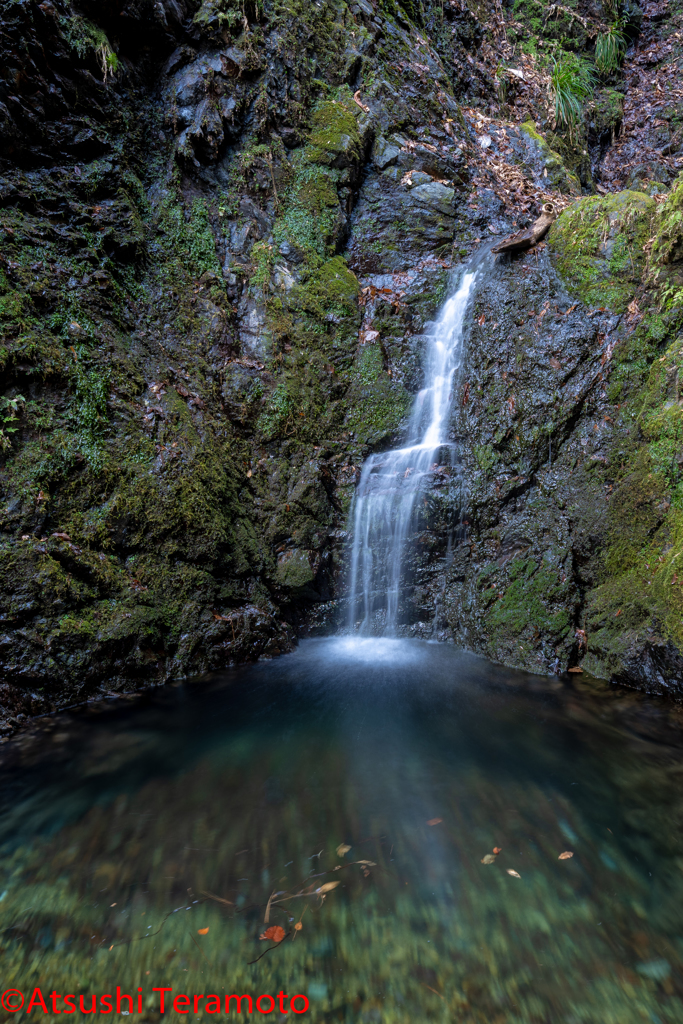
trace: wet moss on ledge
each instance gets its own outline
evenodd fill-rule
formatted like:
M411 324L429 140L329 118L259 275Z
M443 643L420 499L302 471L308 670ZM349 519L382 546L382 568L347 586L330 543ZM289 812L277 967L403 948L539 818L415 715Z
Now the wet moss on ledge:
M615 313L622 313L633 297L642 275L645 263L643 247L650 237L652 219L656 205L652 199L641 193L627 191L603 197L589 197L579 200L566 209L555 222L548 237L548 243L555 257L556 268L573 293L588 305L611 308Z

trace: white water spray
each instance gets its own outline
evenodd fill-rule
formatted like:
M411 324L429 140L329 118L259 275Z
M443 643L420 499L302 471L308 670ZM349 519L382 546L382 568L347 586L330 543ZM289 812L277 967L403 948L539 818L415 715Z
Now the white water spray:
M408 429L408 447L370 456L364 464L355 499L352 555L351 553L349 627L353 631L361 614L361 633L370 633L371 619L384 599L385 606L384 633L395 635L399 603L401 571L416 502L438 468L438 451L446 445L455 379L462 361L464 319L474 288L476 269L464 274L457 290L446 302L428 337L425 372L426 387L417 394ZM386 572L386 580L380 585L376 575Z

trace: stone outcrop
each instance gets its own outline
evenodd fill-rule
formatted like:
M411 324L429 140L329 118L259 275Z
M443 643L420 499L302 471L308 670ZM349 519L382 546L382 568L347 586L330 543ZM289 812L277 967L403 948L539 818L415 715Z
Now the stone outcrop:
M547 673L582 662L598 674L661 690L676 678L681 640L677 604L677 303L681 285L680 188L659 205L642 190L587 196L609 134L619 131L618 90L598 95L591 116L593 170L524 98L533 85L514 78L519 99L501 108L495 36L461 3L323 0L318 4L204 0L74 8L55 2L8 5L1 29L0 298L2 389L0 657L5 715L34 714L96 691L146 685L286 651L306 628L330 628L342 613L345 527L359 468L367 454L396 440L421 379L422 338L460 265L490 240L523 225L549 197L565 207L546 244L522 258L489 259L473 316L453 437L460 455L438 470L418 528L404 606L406 632L452 639L497 660ZM627 553L620 542L623 509L637 526ZM645 592L644 567L663 566Z

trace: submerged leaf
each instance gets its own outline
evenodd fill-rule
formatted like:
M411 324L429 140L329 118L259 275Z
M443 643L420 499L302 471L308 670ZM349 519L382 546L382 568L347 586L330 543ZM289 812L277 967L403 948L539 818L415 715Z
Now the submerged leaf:
M564 851L559 855L558 859L563 860L569 859L573 857L573 852L569 851Z
M437 817L427 821L427 825L432 826L442 823L443 819L439 817Z
M359 860L355 863L362 865L372 866L376 866L376 862L374 862L367 860Z
M336 852L339 857L341 857L351 850L351 846L347 844L342 843L336 848Z
M209 927L205 927L207 928L198 929L198 934L200 935L204 935L208 934L209 930Z
M500 854L502 852L502 848L498 847L494 847L493 849L493 853L496 855Z
M494 863L496 860L496 856L493 854L487 854L482 858L481 863L488 865Z
M286 934L285 930L280 926L271 926L264 931L259 937L260 940L273 941L277 943L281 942L285 938Z
M316 890L314 891L318 894L322 895L327 893L337 887L341 883L338 881L332 881L325 883Z
M518 872L513 869L507 869L507 873L511 876L517 878L521 878L521 876Z

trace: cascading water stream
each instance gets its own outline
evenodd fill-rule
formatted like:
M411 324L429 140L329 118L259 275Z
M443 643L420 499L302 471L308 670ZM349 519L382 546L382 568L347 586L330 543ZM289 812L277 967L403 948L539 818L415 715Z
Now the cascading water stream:
M449 443L447 437L454 390L454 381L462 361L464 319L474 290L477 273L476 267L465 271L455 292L445 303L438 319L427 336L425 386L418 394L411 414L406 447L370 456L364 464L356 494L353 519L353 540L350 565L349 628L353 631L362 611L361 634L370 632L371 616L376 612L377 592L384 590L385 611L384 634L390 636L396 633L402 566L417 499L429 482L438 466L436 455ZM377 575L386 572L386 580L382 587L378 586Z

